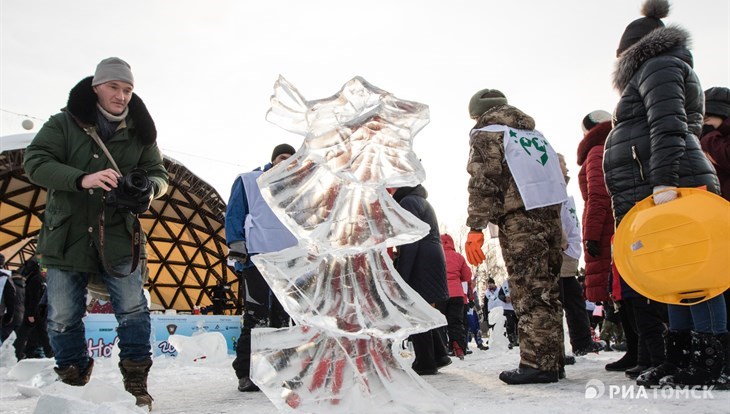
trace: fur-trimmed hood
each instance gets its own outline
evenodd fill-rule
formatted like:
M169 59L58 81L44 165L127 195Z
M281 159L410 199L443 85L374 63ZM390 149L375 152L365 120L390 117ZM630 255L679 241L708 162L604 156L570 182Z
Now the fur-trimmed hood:
M98 99L92 87L92 81L93 77L90 76L82 80L70 90L67 106L61 110L67 112L82 129L91 126L95 125ZM136 128L139 136L143 144L149 145L155 142L157 134L155 124L144 103L134 92L128 106L129 110L128 117L132 119L131 127Z
M613 76L613 83L615 88L621 93L629 83L636 71L641 67L643 63L650 59L666 53L673 49L678 49L674 54L679 58L683 60L693 67L693 59L689 49L691 46L691 41L689 33L684 29L676 25L656 29L645 36L621 54L616 63L616 67Z
M608 135L612 129L612 125L611 121L605 121L595 126L587 133L579 144L577 151L577 165L582 166L586 159L590 150L595 146L604 145Z

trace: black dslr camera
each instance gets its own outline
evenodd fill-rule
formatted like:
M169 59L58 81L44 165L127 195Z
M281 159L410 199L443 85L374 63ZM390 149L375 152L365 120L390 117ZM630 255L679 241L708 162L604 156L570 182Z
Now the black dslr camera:
M106 193L105 201L107 205L113 207L122 212L130 212L136 214L140 214L145 212L149 208L153 191L151 181L148 179L146 171L139 169L135 169L120 178L119 178L117 186Z

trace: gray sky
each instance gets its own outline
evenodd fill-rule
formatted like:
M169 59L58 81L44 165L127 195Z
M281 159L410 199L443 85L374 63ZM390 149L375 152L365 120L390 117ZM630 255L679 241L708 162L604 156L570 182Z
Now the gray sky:
M303 139L264 120L275 80L281 73L309 100L329 97L356 74L403 99L429 104L432 122L415 137L414 148L428 172L425 184L442 225L455 234L466 218L468 133L473 124L467 113L468 98L482 87L501 89L512 104L534 117L539 128L558 151L564 153L573 177L577 176L576 149L582 135L579 123L586 113L599 108L612 111L619 95L610 83L618 41L627 24L638 17L642 0L513 0L509 1L475 0L276 1L108 0L1 0L0 5L0 108L44 120L64 106L70 89L84 77L92 75L98 60L117 55L131 63L137 91L156 121L160 147L218 189L226 200L235 175L267 162L274 146L284 141L298 148ZM704 88L730 85L730 0L674 0L666 23L679 23L692 34L695 67ZM21 117L0 111L0 136L22 132ZM568 186L582 210L576 178ZM34 119L36 132L43 122Z

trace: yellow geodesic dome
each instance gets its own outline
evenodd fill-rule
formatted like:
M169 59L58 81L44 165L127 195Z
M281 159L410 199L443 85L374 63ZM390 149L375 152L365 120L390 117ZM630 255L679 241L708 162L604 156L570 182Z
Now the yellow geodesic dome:
M165 196L152 202L150 209L139 218L148 238L147 246L149 278L146 287L150 293L152 302L166 309L174 309L178 311L191 311L195 306L204 307L212 304L210 289L220 280L230 283L232 295L230 303L239 303L237 278L226 262L227 247L225 242L224 219L226 204L216 190L185 167L182 163L165 156L164 164L170 175L169 189ZM8 267L13 268L19 266L35 254L35 240L40 230L41 222L38 216L45 210L46 190L30 182L22 166L24 150L36 134L28 133L0 137L0 250L6 257Z

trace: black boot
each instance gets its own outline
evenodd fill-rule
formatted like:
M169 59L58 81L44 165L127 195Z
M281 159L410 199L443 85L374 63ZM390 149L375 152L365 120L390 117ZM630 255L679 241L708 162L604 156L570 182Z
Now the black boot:
M81 370L75 365L70 365L62 369L54 366L54 370L61 381L69 385L76 386L84 386L89 382L94 364L94 358L88 358L88 364L85 369Z
M126 359L120 361L119 365L123 378L125 390L136 397L136 405L141 407L146 406L150 411L153 399L147 390L147 380L148 374L152 365L152 360L148 359L136 361Z
M626 370L625 371L625 375L630 379L634 380L645 371L651 368L650 366L646 365L637 365L633 367Z
M691 337L689 332L685 331L668 331L665 335L665 344L666 360L661 364L643 373L637 377L637 385L648 387L659 386L662 378L676 373L680 369L686 368L689 364L690 360Z
M626 349L626 353L618 360L614 362L605 365L605 369L608 371L625 371L638 365L640 365L638 359L638 344L636 341L632 342L628 342L628 338L627 337Z
M716 335L709 333L692 332L691 337L691 354L688 366L679 370L670 377L664 379L663 384L671 386L696 386L713 385L720 379L725 367L726 350L725 345Z
M506 383L511 385L522 384L549 383L558 382L559 376L559 371L543 371L521 364L517 369L500 372L499 379Z
M614 362L605 365L605 370L610 371L625 371L636 366L637 366L637 361L636 354L631 354L627 352L627 353L618 360Z
M724 369L722 373L718 379L714 384L714 389L721 390L730 390L730 333L718 335L718 339L724 344L725 354L725 364Z
M242 392L255 392L260 390L258 386L249 378L251 377L243 377L239 379L238 388L238 390Z

